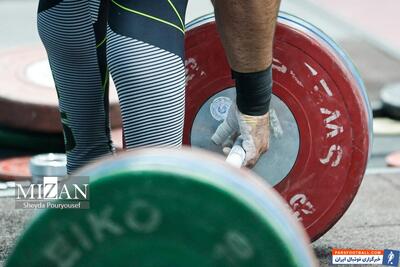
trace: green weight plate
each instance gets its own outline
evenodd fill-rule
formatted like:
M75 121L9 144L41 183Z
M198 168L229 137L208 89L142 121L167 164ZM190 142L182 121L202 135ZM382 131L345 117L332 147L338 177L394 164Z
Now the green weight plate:
M229 167L222 159L204 152L184 150L143 150L112 158L90 166L80 171L78 175L90 176L90 210L46 210L37 216L20 238L5 266L52 266L62 262L67 266L129 266L152 267L265 266L314 266L315 261L304 231L290 214L288 209L278 195L248 172Z
M31 132L0 127L0 147L4 148L19 149L26 151L43 152L64 152L64 142L62 134L55 134L35 133Z

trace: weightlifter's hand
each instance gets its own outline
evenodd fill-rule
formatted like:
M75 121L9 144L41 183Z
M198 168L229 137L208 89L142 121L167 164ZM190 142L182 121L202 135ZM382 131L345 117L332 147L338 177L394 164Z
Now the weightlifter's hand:
M228 154L234 142L239 135L243 141L242 146L246 153L244 164L245 166L250 168L254 166L261 155L266 152L269 146L269 137L270 133L269 124L269 112L261 116L251 116L243 114L238 110L236 104L232 104L229 110L226 118L217 129L211 138L214 143L222 146L225 154Z

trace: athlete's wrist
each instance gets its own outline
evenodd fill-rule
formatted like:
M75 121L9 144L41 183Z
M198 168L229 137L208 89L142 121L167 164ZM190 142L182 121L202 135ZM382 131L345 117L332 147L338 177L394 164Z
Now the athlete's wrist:
M265 70L260 71L251 73L242 73L232 70L232 78L235 80L237 97L236 101L238 109L242 114L253 116L260 116L266 114L269 110L272 93L272 65Z

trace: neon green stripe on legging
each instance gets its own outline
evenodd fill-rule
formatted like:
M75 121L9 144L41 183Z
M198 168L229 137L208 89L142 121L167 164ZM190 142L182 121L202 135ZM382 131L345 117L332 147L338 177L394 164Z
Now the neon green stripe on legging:
M99 48L100 46L104 44L104 43L107 39L107 37L105 37L100 43L96 45L96 48Z
M184 34L185 34L185 30L174 24L165 20L158 18L154 16L148 15L150 14L143 13L139 11L131 9L122 5L118 3L114 0L111 0L112 4L113 3L122 9L129 12L146 17L150 19L155 20L157 21L173 27L177 29L183 33Z
M182 19L182 18L174 5L171 0L167 0L170 5L173 9L180 21L182 26L182 29L186 30L185 29L185 25Z
M109 71L107 68L105 78L102 88L104 92L105 91L107 83L109 80Z

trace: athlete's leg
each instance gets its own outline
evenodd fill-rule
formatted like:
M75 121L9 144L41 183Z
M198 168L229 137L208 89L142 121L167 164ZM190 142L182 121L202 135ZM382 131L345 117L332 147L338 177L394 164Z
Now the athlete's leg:
M106 28L107 0L88 0L84 1L62 0L41 0L39 4L38 17L38 28L40 36L47 51L58 94L67 152L67 168L69 173L96 158L103 155L111 153L111 146L108 113L108 87L105 44Z
M138 1L122 0L111 0L110 5L109 24L107 42L107 57L111 73L117 88L120 101L126 146L130 148L151 146L181 147L184 115L184 91L185 83L184 56L184 22L187 0L142 0Z

